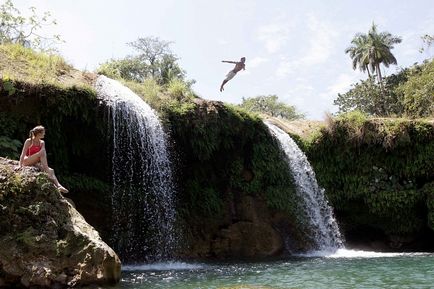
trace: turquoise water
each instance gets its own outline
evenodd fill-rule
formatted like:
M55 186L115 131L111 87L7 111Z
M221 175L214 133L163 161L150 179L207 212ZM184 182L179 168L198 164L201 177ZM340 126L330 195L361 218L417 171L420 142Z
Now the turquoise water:
M257 289L312 288L434 288L434 255L421 253L415 254L408 253L404 254L379 253L343 250L340 253L326 257L299 257L271 262L255 263L220 264L190 263L166 263L132 266L125 266L120 284L114 288L151 288L155 289L162 288L166 289L173 288L191 289L204 288L253 288Z

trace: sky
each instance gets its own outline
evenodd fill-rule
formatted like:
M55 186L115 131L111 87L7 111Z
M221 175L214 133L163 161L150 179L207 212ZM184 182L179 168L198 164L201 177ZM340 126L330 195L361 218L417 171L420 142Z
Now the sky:
M393 1L371 0L358 1L344 0L266 0L221 0L215 1L195 0L13 0L14 5L25 15L29 7L34 6L40 12L49 11L59 24L55 27L47 27L47 32L60 34L65 42L59 46L60 54L77 69L93 71L101 64L110 59L119 59L135 53L127 44L141 37L156 36L163 40L172 42L171 49L179 58L179 64L187 73L187 78L196 80L193 90L202 98L238 104L244 98L275 94L281 101L294 106L309 119L322 120L326 113L334 113L339 109L332 104L338 93L345 93L356 81L368 78L366 74L353 70L350 57L344 52L357 32L366 33L374 21L380 31L387 31L402 38L402 43L396 45L392 52L398 60L398 66L392 66L383 71L386 75L434 56L434 47L423 53L418 52L423 44L421 36L434 33L434 4L433 0ZM220 84L233 65L220 62L226 60L238 61L242 57L246 57L246 70L240 72L226 85L223 92L219 91Z

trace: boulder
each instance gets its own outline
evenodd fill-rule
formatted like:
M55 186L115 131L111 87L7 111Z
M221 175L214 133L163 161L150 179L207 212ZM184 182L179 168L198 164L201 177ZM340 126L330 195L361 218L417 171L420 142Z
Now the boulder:
M17 162L0 158L0 286L51 287L59 288L97 284L114 284L120 280L121 264L117 255L100 237L97 231L85 221L78 211L58 192L45 173L38 172L35 168L27 167L14 171Z

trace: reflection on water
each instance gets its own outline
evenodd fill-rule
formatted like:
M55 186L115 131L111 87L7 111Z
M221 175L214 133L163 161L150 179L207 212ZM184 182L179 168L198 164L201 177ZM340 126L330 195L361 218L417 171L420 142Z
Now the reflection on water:
M296 257L286 260L262 263L240 263L234 264L226 263L212 264L175 262L124 266L122 281L116 288L191 289L234 289L255 289L312 288L433 288L434 280L434 255L429 253L383 253L347 250L340 250L335 254L324 257Z

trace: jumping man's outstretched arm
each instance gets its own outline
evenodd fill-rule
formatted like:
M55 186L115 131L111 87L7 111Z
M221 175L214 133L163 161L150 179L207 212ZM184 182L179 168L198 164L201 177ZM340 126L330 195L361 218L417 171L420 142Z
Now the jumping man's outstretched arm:
M237 62L233 61L224 61L224 60L221 62L228 63L237 64Z

